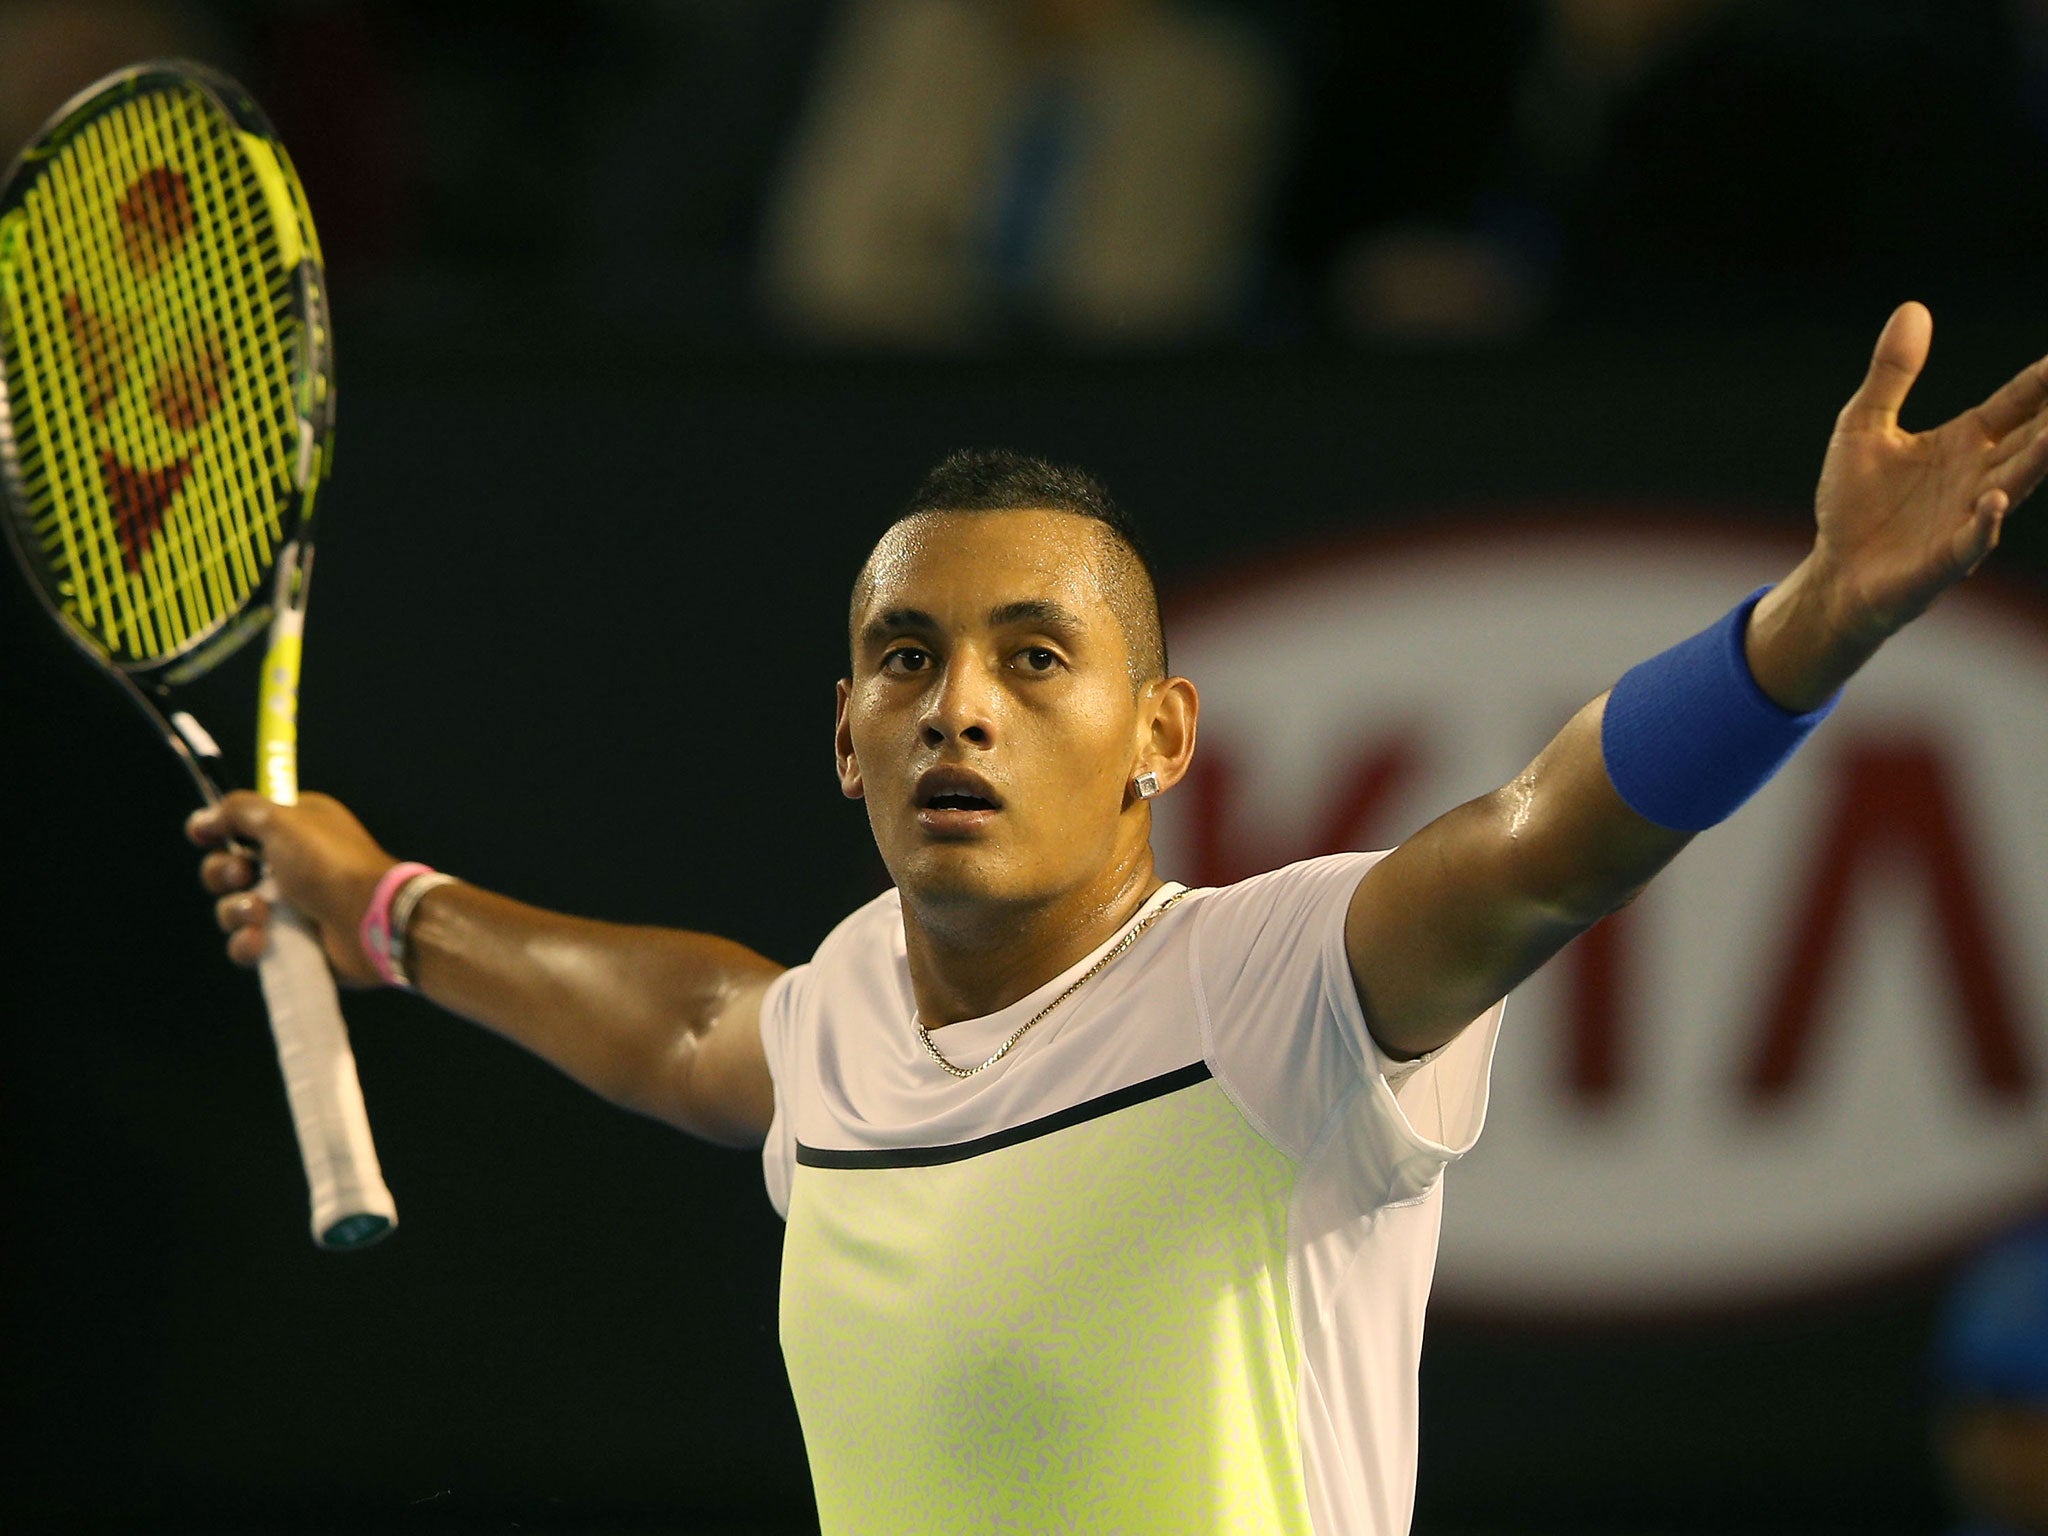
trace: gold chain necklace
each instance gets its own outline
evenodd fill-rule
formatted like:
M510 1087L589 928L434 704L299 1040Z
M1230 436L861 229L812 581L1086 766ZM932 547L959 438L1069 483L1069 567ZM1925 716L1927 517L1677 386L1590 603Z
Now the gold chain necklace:
M986 1060L971 1068L960 1067L945 1057L921 1021L914 1022L926 1049L939 1066L959 1080L971 1077L1001 1061L1031 1028L1048 1016L1112 961L1131 947L1153 922L1188 892L1181 890L1170 896L1127 933L1085 972L1035 1015L1017 1028Z

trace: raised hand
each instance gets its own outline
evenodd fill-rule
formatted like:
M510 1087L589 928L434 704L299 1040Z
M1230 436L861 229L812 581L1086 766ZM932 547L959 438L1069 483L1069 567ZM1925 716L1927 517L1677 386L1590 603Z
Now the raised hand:
M1897 417L1929 354L1933 320L1924 305L1907 302L1892 314L1879 337L1867 376L1840 413L1827 450L1816 496L1816 540L1808 558L1758 604L1749 623L1746 646L1751 672L1766 694L1794 712L1812 709L1838 690L1884 641L1977 567L1998 541L2005 517L2048 475L2048 358L2031 365L1977 407L1923 433L1906 432Z
M1837 622L1870 641L1882 639L1925 610L1946 589L1973 571L1997 543L2004 518L2048 475L2048 359L2028 367L1979 406L1917 435L1898 426L1899 412L1929 355L1933 320L1924 305L1907 302L1893 313L1878 339L1866 378L1840 414L1826 455L1817 492L1815 564L1838 604Z

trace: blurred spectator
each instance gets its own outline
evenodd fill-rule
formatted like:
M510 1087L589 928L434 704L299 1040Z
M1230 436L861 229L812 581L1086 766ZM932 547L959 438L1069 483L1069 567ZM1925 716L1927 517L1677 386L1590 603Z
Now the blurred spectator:
M850 0L827 52L771 214L763 250L764 288L772 310L794 334L828 341L948 346L1006 330L1042 328L1089 343L1150 343L1218 333L1242 317L1288 92L1282 75L1254 32L1216 12L1166 0Z
M1959 1536L2048 1536L2048 1220L2041 1220L1997 1242L1969 1267L1949 1297L1936 1342L1934 1370L1942 1400L1937 1421L1937 1449L1965 1523Z

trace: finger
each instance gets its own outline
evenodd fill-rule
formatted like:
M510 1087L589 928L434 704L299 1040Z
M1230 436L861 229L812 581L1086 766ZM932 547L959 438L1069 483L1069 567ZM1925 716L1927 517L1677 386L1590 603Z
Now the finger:
M1867 429L1892 426L1926 360L1931 345L1932 317L1924 305L1910 301L1894 311L1879 335L1866 378L1839 415L1842 425Z
M259 963L268 947L269 937L266 925L255 925L236 929L231 933L225 946L228 957L233 963L244 968L253 968Z
M242 928L261 927L268 920L269 912L268 904L261 897L245 892L224 896L214 904L216 921L222 932L232 935Z
M243 890L255 884L258 877L258 868L254 861L240 854L218 850L201 861L200 876L202 887L216 895Z
M2048 475L2048 422L2028 435L2021 447L2003 460L1986 479L1985 491L2003 493L2010 508L2024 501Z
M185 832L189 840L201 846L217 846L239 838L260 845L264 833L268 830L275 804L254 791L238 790L229 793L217 802L194 811L186 819Z
M225 795L216 808L229 836L241 838L259 846L270 828L276 805L264 796L249 790L234 790Z
M1980 497L1969 521L1957 531L1952 548L1952 556L1957 566L1966 574L1972 573L1998 544L2005 516L2011 505L2002 491L1992 490Z
M2048 403L2048 357L2023 370L1976 408L1975 415L1980 426L1989 439L1996 442L2038 415Z
M2048 429L2048 419L2037 419L2008 433L1994 444L1983 450L1983 462L1987 472L1998 469L2038 440L2044 429Z

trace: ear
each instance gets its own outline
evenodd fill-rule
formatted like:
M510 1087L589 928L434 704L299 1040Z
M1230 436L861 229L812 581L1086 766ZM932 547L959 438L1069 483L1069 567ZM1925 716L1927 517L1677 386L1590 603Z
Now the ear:
M835 756L837 773L842 793L846 798L857 800L864 798L864 789L860 770L853 746L849 716L851 684L849 679L841 679L836 686Z
M1132 778L1149 771L1157 776L1162 794L1185 777L1195 749L1200 699L1193 683L1180 676L1147 685L1147 696L1141 709L1138 750L1128 777Z

